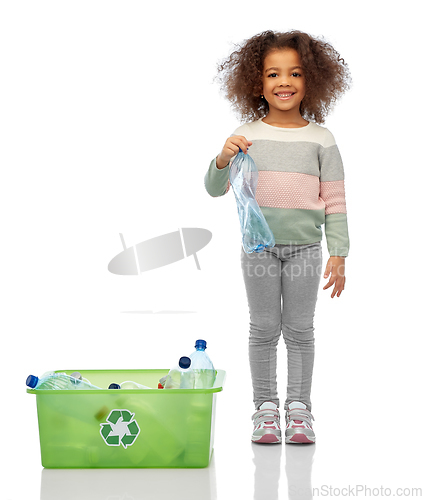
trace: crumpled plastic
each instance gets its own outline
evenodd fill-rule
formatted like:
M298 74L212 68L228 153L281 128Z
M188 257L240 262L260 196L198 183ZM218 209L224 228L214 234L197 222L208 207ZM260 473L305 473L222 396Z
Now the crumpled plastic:
M241 231L243 248L246 253L261 252L275 245L275 238L255 198L258 181L258 170L252 158L239 149L239 152L231 164L229 178L236 200Z

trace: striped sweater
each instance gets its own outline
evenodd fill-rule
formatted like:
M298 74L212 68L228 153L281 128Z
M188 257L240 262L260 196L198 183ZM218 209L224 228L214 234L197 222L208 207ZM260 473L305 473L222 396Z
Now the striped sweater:
M277 244L306 244L322 241L322 224L324 224L327 246L330 256L348 256L349 242L346 209L344 175L342 160L333 135L328 129L310 121L308 125L300 128L280 128L265 123L259 120L239 126L232 135L242 135L252 142L248 152L258 168L259 174L256 199L274 235ZM230 165L222 169L217 169L215 157L211 162L205 177L205 188L212 197L223 196L230 189L229 172Z

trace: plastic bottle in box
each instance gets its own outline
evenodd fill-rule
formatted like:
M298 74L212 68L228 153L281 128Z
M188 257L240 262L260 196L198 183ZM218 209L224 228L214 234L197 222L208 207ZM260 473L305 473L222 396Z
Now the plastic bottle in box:
M40 378L31 374L27 377L26 384L30 388L38 390L97 390L101 388L95 386L84 380L62 373L57 373L51 372Z
M119 384L115 383L111 383L109 386L109 389L120 389L124 390L129 389L151 389L151 388L133 381L125 381Z
M207 347L207 341L200 339L196 341L195 346L196 350L190 355L191 361L191 368L195 375L195 388L197 389L213 387L216 375L216 371L211 360L205 351Z
M164 389L193 389L195 382L194 373L190 367L191 363L191 358L184 356L180 358L178 366L170 370L166 379Z

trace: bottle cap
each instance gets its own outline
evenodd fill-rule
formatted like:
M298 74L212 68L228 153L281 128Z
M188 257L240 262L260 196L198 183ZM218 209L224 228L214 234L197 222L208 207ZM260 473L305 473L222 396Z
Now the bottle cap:
M119 389L121 388L119 384L115 383L111 383L108 388L109 389Z
M204 340L200 339L196 341L195 346L196 349L200 349L205 350L207 347L207 342Z
M188 357L184 356L180 358L179 363L180 368L185 369L189 368L191 364L191 359Z
M26 385L30 387L31 388L35 388L39 380L38 376L30 375L27 377L26 384Z

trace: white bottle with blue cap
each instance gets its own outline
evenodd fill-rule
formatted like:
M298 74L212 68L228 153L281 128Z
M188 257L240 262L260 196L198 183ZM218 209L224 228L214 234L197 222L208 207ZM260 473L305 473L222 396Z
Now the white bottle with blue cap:
M30 388L38 390L98 390L99 388L89 383L87 379L83 380L79 372L74 372L71 376L64 373L47 372L40 378L31 374L27 377L26 384Z
M191 368L191 358L184 356L179 359L178 366L170 370L167 376L164 388L167 389L193 389L195 381L193 372Z
M213 387L216 375L216 371L211 360L205 351L207 347L207 341L200 339L195 342L195 351L190 355L191 361L191 367L195 375L195 389L201 389Z

